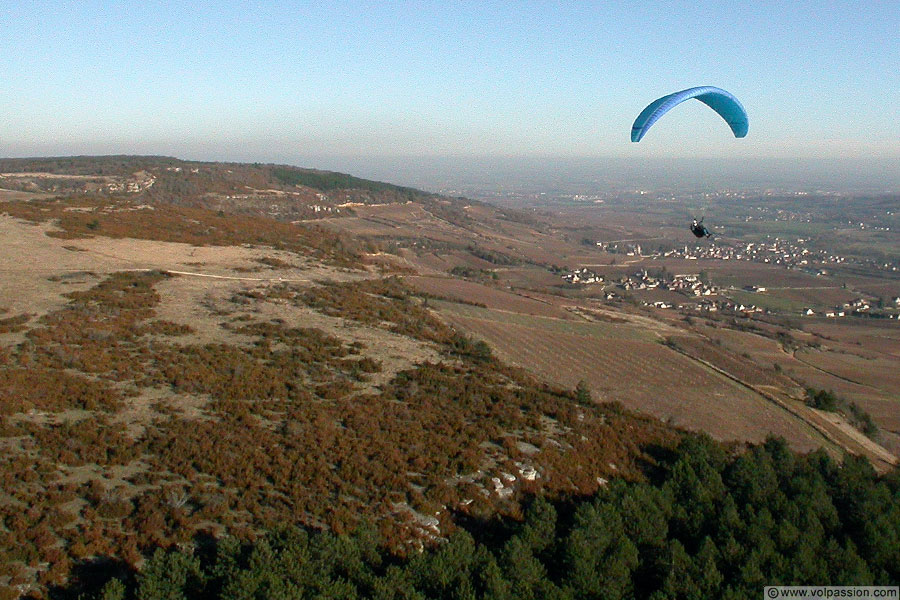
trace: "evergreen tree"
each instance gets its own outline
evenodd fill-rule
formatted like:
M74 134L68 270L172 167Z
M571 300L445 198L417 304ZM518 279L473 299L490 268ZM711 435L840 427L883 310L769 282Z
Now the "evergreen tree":
M138 578L137 595L137 600L187 600L199 596L205 581L200 562L196 557L178 551L168 552L158 548L145 565Z
M621 517L612 505L597 501L594 505L580 505L575 514L575 521L566 542L565 548L568 571L567 583L572 587L576 598L623 598L632 591L632 572L639 566L639 553L637 548L627 536Z
M557 517L556 510L544 496L538 496L532 503L527 510L524 524L517 536L530 551L536 554L542 552L551 546L556 538L556 523Z
M101 589L99 594L97 597L98 600L125 600L127 589L124 583L120 579L113 578L106 583Z
M576 396L576 401L582 404L591 404L593 401L592 394L589 387L587 383L584 379L580 379L575 388Z
M554 587L548 578L546 568L533 554L528 544L516 535L505 544L502 553L501 563L506 580L510 583L513 597L522 600L541 600L547 596L548 589Z

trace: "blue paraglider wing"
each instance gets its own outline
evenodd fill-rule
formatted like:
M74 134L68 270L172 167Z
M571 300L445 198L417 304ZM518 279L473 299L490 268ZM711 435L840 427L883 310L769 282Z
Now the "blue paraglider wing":
M749 127L747 113L736 97L721 88L709 86L691 88L662 97L649 104L639 115L632 126L631 138L633 142L638 142L643 138L649 128L660 118L670 110L679 104L694 97L704 103L717 112L728 124L737 138L746 137Z

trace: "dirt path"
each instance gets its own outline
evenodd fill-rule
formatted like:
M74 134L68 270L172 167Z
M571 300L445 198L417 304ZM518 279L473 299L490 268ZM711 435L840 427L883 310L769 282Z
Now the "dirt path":
M313 283L312 279L276 277L263 278L255 277L229 276L183 271L177 270L165 269L166 273L188 276L200 277L227 280L243 281L266 282L306 283ZM149 271L152 269L125 269L131 271Z
M833 289L842 289L841 286L799 286L777 287L765 286L770 290L810 290ZM736 289L732 287L728 289Z

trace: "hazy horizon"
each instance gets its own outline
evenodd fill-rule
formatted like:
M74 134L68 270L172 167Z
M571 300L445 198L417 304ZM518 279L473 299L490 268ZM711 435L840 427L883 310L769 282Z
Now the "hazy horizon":
M656 190L677 188L681 189L714 190L730 189L738 191L774 189L789 191L827 191L839 193L900 193L900 167L892 159L805 159L691 158L559 157L462 156L346 157L298 157L274 161L297 166L347 172L357 176L434 191L458 190L465 192L515 191L526 193L555 192L588 193L641 189Z
M696 158L634 157L508 156L242 156L237 157L165 154L153 154L187 161L277 164L345 173L359 177L435 192L486 197L497 194L587 194L635 191L717 191L730 190L738 192L771 191L850 194L900 194L900 166L892 159L850 159ZM71 154L39 156L0 156L0 159L38 159L65 156L108 156L112 154ZM148 154L124 154L130 156L152 156Z

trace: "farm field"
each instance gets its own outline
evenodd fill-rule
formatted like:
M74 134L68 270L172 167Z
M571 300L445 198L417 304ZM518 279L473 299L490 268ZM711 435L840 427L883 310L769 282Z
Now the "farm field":
M436 296L457 299L462 301L483 304L488 308L505 310L519 313L567 319L571 319L572 315L558 306L474 282L452 278L422 277L404 277L405 281L417 290Z
M846 279L849 286L875 296L882 297L888 299L900 296L900 283L896 279L892 280L848 276Z
M633 297L639 300L650 303L659 302L664 302L676 306L681 303L695 299L679 292L671 290L657 289L649 289L645 290L634 290L630 292ZM717 295L705 297L709 300L714 301L718 299Z
M678 350L709 363L729 373L739 377L742 381L751 385L789 387L791 383L787 377L775 373L773 369L762 368L749 361L744 357L700 337L699 336L674 336L669 338L676 346Z
M832 390L838 395L858 404L869 413L881 430L882 437L889 442L900 442L897 435L900 430L900 390L896 360L869 359L849 354L808 350L795 353L802 366L795 368L796 378L802 378L809 385L818 389Z
M473 307L465 307L459 310L442 310L441 314L451 323L488 342L502 360L528 369L550 382L573 388L582 379L588 383L597 401L618 401L628 408L637 410L686 428L707 431L716 438L726 440L759 441L771 433L783 436L799 449L808 450L830 444L811 427L758 394L674 351L641 335L622 335L629 327L603 323L605 330L579 324L564 323L554 330L541 319L517 317Z
M541 288L551 288L555 286L559 286L563 281L559 276L552 273L545 269L525 266L526 267L512 267L503 270L498 273L502 282L517 288L532 289Z
M865 355L874 353L894 357L900 359L900 323L892 323L881 320L872 320L858 319L846 320L822 319L804 323L804 329L834 341L853 347L855 352Z
M454 265L443 256L433 252L415 252L409 249L403 248L396 253L402 260L404 265L409 267L414 272L422 276L428 276L445 277Z
M819 286L802 288L770 289L771 293L787 300L813 307L830 308L841 305L859 297L859 294L848 289L844 289L838 284L833 284L825 281Z
M796 356L805 362L839 377L856 383L874 388L885 394L900 393L900 372L897 362L886 358L864 357L846 352L807 349L797 352Z
M783 373L799 384L793 391L794 396L802 397L804 387L831 391L841 397L859 404L874 420L880 429L880 442L895 454L900 453L900 438L897 434L900 429L900 396L889 388L885 390L862 383L855 383L821 368L825 366L839 366L842 370L845 359L854 360L854 356L842 354L830 357L836 363L829 365L825 362L816 363L816 358L810 359L811 354L823 354L815 350L806 350L793 354L785 353L776 341L754 334L718 328L710 336L723 341L725 347L735 351L746 352L762 369L777 363ZM895 369L888 368L888 376L892 377Z
M475 256L468 252L460 251L438 255L441 259L452 268L454 266L461 266L484 270L495 271L499 268L492 263Z
M799 315L803 309L810 306L810 303L795 300L784 296L779 291L762 293L756 293L739 290L725 290L722 294L729 297L735 302L749 305L751 304L774 311L793 313ZM821 305L815 303L814 308L821 308Z
M775 265L733 260L658 258L612 254L583 242L590 239L612 242L640 242L648 252L677 240L686 233L680 227L647 225L647 220L661 219L672 207L651 207L652 214L631 213L609 206L554 207L556 215L536 214L534 224L498 220L486 214L483 204L464 207L473 222L465 226L467 239L482 249L525 261L522 265L484 265L464 250L414 245L401 251L408 265L419 272L420 277L405 276L416 289L444 298L484 304L487 308L429 299L429 306L438 309L451 323L466 330L506 327L512 332L525 328L541 342L540 335L569 336L606 341L616 339L655 343L680 334L686 355L672 363L663 359L672 349L644 349L645 360L673 379L679 377L684 366L679 360L707 369L693 359L700 359L749 385L790 397L801 406L806 386L831 390L861 404L882 427L884 443L899 451L900 444L890 446L896 428L892 399L883 389L848 381L846 375L857 366L850 361L834 374L792 352L798 347L821 347L888 361L873 376L890 380L889 369L895 353L900 353L900 340L878 327L838 336L816 328L841 326L818 318L800 318L801 309L811 307L819 313L864 294L858 284L879 287L881 298L892 298L893 283L862 277L817 276ZM715 328L696 323L687 327L678 311L650 309L602 300L603 286L566 286L549 265L572 268L587 266L611 282L641 270L705 274L723 289L718 298L769 308L788 317L781 323L776 316L747 320L748 331L733 330L744 326L719 313ZM446 276L458 265L488 270L496 274L498 287ZM684 295L656 290L634 290L629 295L637 301L682 303ZM441 240L448 230L440 220L427 217L410 225L424 227L420 232L433 240ZM546 378L552 373L503 353L501 342L497 354ZM670 406L653 414L681 423L685 417ZM615 391L607 376L594 375L595 391ZM749 285L765 285L770 291L758 295L741 289ZM652 405L647 392L633 392L638 404ZM734 426L718 424L709 431L735 431ZM822 420L806 414L793 422ZM595 308L614 317L590 316ZM767 429L751 418L753 431ZM540 307L528 301L525 296L543 301ZM694 332L708 337L707 342L692 337ZM842 443L840 430L830 442ZM692 247L697 241L685 237L684 242ZM570 376L565 381L568 386L578 380ZM738 384L739 389L752 395L753 391ZM760 439L741 432L742 439ZM501 332L491 332L497 342ZM366 207L374 213L382 207Z
M695 330L717 343L721 343L726 350L747 357L762 369L774 368L777 363L783 371L792 368L806 368L803 364L796 360L792 354L784 351L780 343L774 339L756 333L736 330L725 327L696 326ZM802 394L802 388L797 387L794 391L798 394Z
M328 226L333 229L357 235L380 237L388 236L401 237L418 237L454 243L460 236L465 234L465 230L428 212L421 204L414 202L400 204L395 203L367 206L353 206L356 217L333 217L316 220L317 224Z
M860 400L878 398L888 399L896 394L890 386L896 387L895 364L886 358L892 355L882 355L882 361L869 360L848 352L837 353L806 349L793 353L785 352L778 341L758 334L725 328L697 327L698 331L714 340L720 340L724 347L733 352L745 354L763 369L772 367L776 362L785 373L802 384L820 389L833 390L851 400ZM871 364L877 371L871 374L852 373L853 365L857 362L867 369ZM816 333L825 334L830 330L826 324L816 328L812 327L806 328ZM852 350L856 352L868 352L864 345ZM872 377L872 381L860 379L860 374L863 378ZM829 367L837 369L833 372Z
M342 217L338 218L324 218L315 220L317 225L323 226L335 231L339 231L356 236L382 236L396 233L395 228L380 223L376 223L359 217Z
M733 286L738 288L763 282L770 288L811 288L827 286L839 287L841 283L835 283L832 279L813 276L796 270L788 270L778 266L746 261L725 261L697 260L698 267L708 271L715 282L724 286Z
M595 338L625 339L650 342L658 341L660 337L651 330L634 327L633 325L608 322L538 317L514 312L490 309L474 306L442 301L437 301L433 304L443 313L465 318L494 322L501 324L517 325L539 330L556 333L566 333Z

